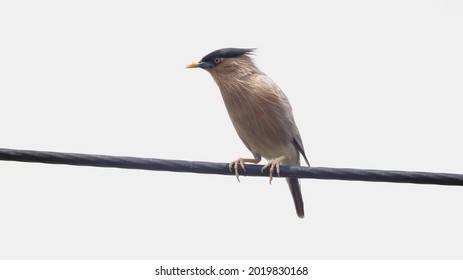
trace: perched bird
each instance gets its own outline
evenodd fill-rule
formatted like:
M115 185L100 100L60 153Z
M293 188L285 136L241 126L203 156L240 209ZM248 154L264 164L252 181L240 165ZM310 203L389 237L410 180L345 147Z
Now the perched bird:
M269 161L262 169L262 173L270 166L269 175L270 184L273 177L274 169L280 175L279 164L300 166L300 154L304 157L306 164L310 166L304 151L303 143L292 113L292 108L287 98L281 89L267 76L257 68L250 56L256 49L224 48L212 52L205 56L198 62L188 64L186 68L202 68L210 73L220 89L227 111L236 130L243 143L252 153L254 158L239 158L229 164L231 173L233 168L239 182L239 166L245 171L245 163L259 163L262 156ZM303 200L299 180L295 178L286 178L294 201L298 217L303 218L304 214Z

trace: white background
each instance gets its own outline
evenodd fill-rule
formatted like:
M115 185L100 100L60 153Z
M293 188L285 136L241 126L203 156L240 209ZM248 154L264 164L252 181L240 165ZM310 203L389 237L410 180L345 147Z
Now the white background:
M227 114L217 87L207 72L200 70L186 70L184 66L216 49L226 47L257 47L256 64L283 88L291 103L312 166L387 169L463 173L462 95L463 91L463 5L458 1L402 1L306 1L281 3L240 1L64 1L5 1L0 3L0 147L9 148L223 162L250 155L235 133ZM233 176L216 176L4 162L0 162L0 259L392 259L457 259L463 257L463 187L307 180L302 185L306 208L306 219L297 219L285 180L275 180L270 187L266 178L243 178L239 184Z
M266 279L279 280L283 279L294 280L306 279L327 280L343 279L350 280L369 280L373 278L378 280L401 279L418 279L431 280L435 279L460 280L463 274L461 270L462 260L456 260L336 260L261 260L257 261L245 260L161 260L36 260L1 260L0 265L0 276L4 279L33 279L60 280L64 279L75 280L85 279L96 280L105 279L124 280L128 279L153 280L190 279L210 279L225 280L232 279L239 280ZM156 275L156 270L160 268L167 269L171 268L188 269L207 269L212 266L218 275L220 269L239 269L239 276L227 276L223 275L209 276L184 276ZM261 276L249 275L250 267L281 267L296 267L296 274L299 267L308 267L308 276Z

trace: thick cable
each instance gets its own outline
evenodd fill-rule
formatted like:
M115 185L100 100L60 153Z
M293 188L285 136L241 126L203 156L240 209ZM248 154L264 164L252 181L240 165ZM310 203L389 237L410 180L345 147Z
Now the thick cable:
M7 161L32 162L38 163L101 167L112 168L137 169L159 171L181 172L224 175L234 175L234 173L230 172L228 163L220 163L196 161L174 160L118 156L98 155L25 150L5 149L0 149L0 160ZM342 168L313 167L285 166L281 165L280 168L281 177L291 177L317 179L380 182L403 183L423 184L446 185L456 185L463 186L463 174L458 174L381 170ZM262 174L261 171L262 165L252 165L246 165L246 171L240 170L240 174L246 176L268 176L268 170Z

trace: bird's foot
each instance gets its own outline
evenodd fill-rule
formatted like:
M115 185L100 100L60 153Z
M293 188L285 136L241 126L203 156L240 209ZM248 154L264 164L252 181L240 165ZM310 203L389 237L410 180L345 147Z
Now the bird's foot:
M258 163L260 161L260 157L258 158L251 159L249 158L238 158L238 159L231 162L230 161L229 168L230 172L233 172L233 169L238 182L240 182L239 175L239 167L241 167L245 173L246 170L244 162Z
M265 170L269 167L270 167L269 174L269 183L271 184L273 177L274 170L276 169L277 175L280 176L280 162L286 159L286 157L285 156L281 156L277 158L269 161L268 162L268 163L262 167L261 171L262 173L263 174Z
M238 158L237 160L230 162L229 167L230 172L234 172L232 171L232 167L233 167L235 175L238 181L239 182L240 182L239 175L239 167L240 165L244 172L246 171L244 163L244 159L242 158Z

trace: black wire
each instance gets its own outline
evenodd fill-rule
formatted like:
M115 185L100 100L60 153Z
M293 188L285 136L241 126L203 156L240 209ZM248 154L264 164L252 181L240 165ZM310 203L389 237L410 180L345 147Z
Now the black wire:
M61 164L83 166L108 167L116 168L149 170L179 172L184 172L208 174L235 175L229 171L228 163L218 163L194 161L174 160L98 155L38 151L5 149L0 149L0 160L9 161L32 162L52 164ZM280 166L281 177L290 177L320 179L383 182L425 184L448 185L456 185L463 186L463 175L459 174L420 172L373 170L342 168L310 167L288 166ZM262 174L261 171L262 165L246 165L246 172L240 171L240 175L251 176L268 176L268 170Z

